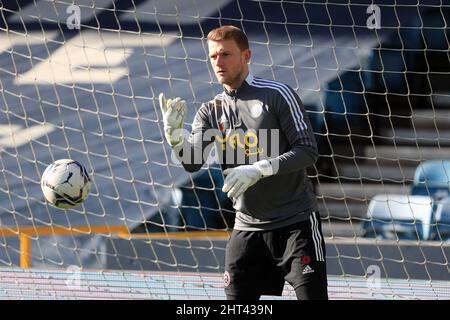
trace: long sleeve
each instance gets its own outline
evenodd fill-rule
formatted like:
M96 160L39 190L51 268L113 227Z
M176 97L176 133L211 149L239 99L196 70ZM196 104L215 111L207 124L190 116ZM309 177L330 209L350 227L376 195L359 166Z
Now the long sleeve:
M198 171L203 165L207 159L204 158L208 156L210 149L213 145L213 136L211 133L211 127L209 117L208 106L204 103L197 112L192 125L192 129L188 139L184 139L183 144L174 148L175 153L177 157L181 162L186 171L191 172Z
M274 169L275 174L285 174L303 169L314 164L318 157L317 145L314 136L310 122L299 97L290 87L283 95L280 94L275 110L279 119L281 129L291 146L290 150L274 158L270 159L271 164Z

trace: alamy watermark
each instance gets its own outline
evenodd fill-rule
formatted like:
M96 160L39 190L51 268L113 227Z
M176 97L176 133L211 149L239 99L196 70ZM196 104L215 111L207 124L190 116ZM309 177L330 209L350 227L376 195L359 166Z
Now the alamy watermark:
M381 11L379 6L373 4L367 7L366 13L371 15L367 18L366 22L366 25L368 29L380 29L381 27Z
M369 265L366 270L367 277L366 284L369 289L370 289L372 294L374 293L373 290L379 290L381 287L381 270L379 266L377 265Z
M68 29L72 30L74 29L78 29L79 31L81 24L81 11L79 6L75 5L69 5L66 9L66 13L70 15L66 18L66 24Z
M81 268L75 265L70 265L66 270L67 277L65 281L66 286L71 290L81 290Z

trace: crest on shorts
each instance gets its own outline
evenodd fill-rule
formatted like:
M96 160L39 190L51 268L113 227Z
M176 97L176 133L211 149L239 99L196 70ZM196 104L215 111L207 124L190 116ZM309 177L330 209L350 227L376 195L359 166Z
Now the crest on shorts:
M301 262L303 265L307 265L312 262L310 261L312 260L310 256L309 255L305 255L301 257Z
M229 286L231 281L229 272L227 271L225 271L223 278L224 283L224 287L228 287Z

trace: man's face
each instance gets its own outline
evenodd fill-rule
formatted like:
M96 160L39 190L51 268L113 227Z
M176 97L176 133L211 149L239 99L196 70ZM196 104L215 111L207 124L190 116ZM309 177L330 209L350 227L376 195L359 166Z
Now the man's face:
M234 40L226 40L214 41L210 40L208 41L209 57L218 81L229 88L236 88L240 86L248 72L248 63L250 59L251 53L249 49L241 51Z

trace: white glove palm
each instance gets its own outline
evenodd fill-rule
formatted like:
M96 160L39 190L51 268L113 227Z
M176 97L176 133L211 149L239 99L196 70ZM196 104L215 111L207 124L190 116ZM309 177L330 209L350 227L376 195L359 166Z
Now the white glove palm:
M224 170L223 173L226 177L222 190L224 192L226 192L229 198L237 198L241 195L250 187L260 180L264 176L268 176L273 174L273 170L270 164L267 160L263 160L250 165L244 165Z
M170 99L166 100L164 93L160 93L159 98L159 102L162 114L163 114L164 132L166 139L171 146L175 146L181 144L183 141L183 136L182 131L187 108L185 100L181 100L181 98Z

